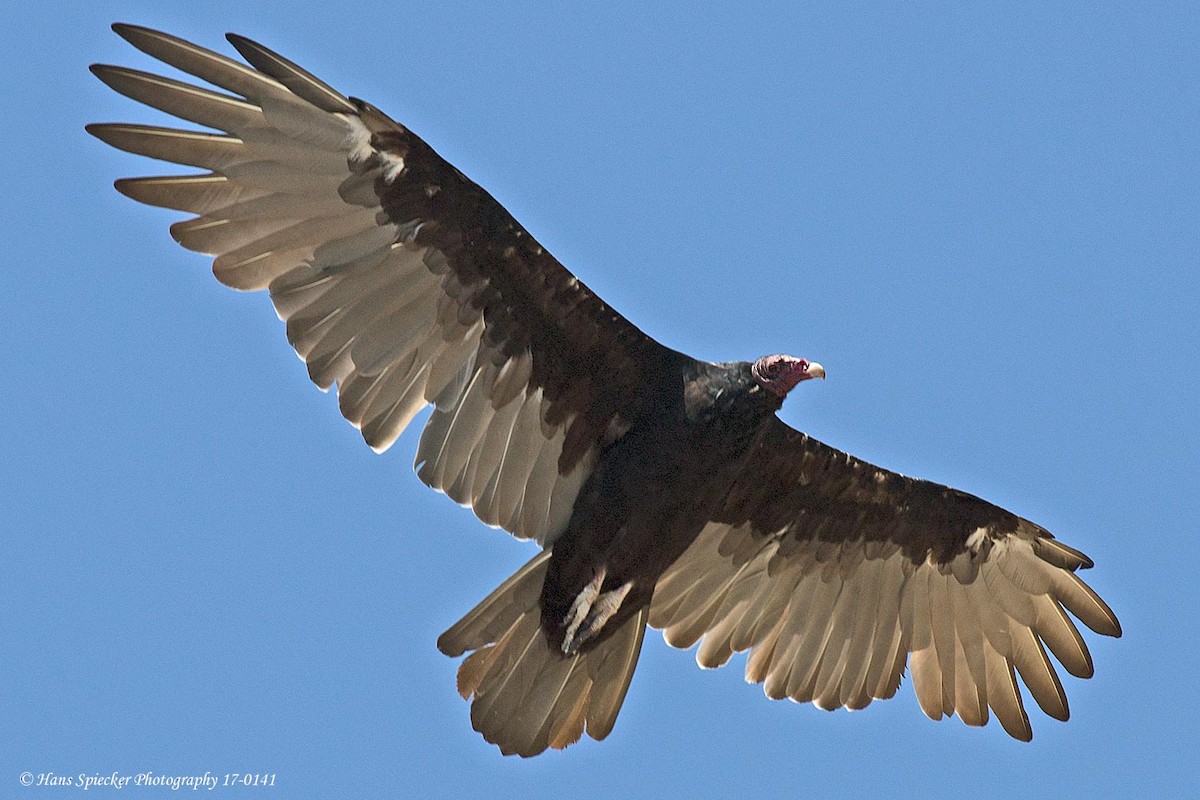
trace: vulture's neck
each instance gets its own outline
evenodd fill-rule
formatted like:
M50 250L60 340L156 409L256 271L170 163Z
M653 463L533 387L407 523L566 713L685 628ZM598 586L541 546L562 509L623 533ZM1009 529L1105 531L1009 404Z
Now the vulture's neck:
M782 406L783 398L763 388L753 376L750 362L733 362L721 364L706 364L686 381L684 396L687 419L693 423L718 423L723 427L740 424L753 427L760 420L775 413Z

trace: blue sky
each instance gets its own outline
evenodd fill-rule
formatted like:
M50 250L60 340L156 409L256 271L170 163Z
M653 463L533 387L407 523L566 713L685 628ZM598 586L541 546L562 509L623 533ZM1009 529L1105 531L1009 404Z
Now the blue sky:
M0 573L0 796L50 796L52 790L19 787L20 772L277 773L275 797L848 796L871 793L1118 797L1196 791L1197 592L1193 570L1200 436L1197 418L1200 12L1195 4L878 3L768 5L611 3L583 12L563 3L388 4L93 2L12 8L1 58L6 312L0 319L7 377L0 399L0 526L6 543ZM232 293L213 281L205 258L178 249L165 230L178 215L133 204L110 188L115 177L164 172L85 136L87 121L162 121L106 89L85 70L90 62L150 65L107 28L115 20L148 24L224 50L227 29L258 39L404 122L499 199L566 265L653 337L699 357L725 360L787 350L823 362L830 379L800 388L782 412L790 423L868 460L975 492L1042 524L1097 562L1087 579L1111 604L1126 629L1121 641L1087 635L1098 669L1092 681L1063 676L1074 718L1062 725L1031 708L1034 742L1012 742L995 722L982 730L924 719L906 682L897 698L852 714L770 701L741 678L741 661L709 673L652 633L613 736L529 761L506 759L474 733L454 688L456 663L435 651L435 637L533 553L421 485L410 470L418 425L379 458L308 381L265 297ZM222 797L267 796L263 791L222 789Z

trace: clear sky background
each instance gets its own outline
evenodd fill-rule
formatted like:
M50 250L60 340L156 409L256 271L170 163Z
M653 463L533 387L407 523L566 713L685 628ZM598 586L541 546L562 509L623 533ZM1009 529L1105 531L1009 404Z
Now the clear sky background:
M0 797L65 797L72 791L20 787L20 772L277 773L275 790L220 790L223 797L738 797L925 796L942 791L984 796L1177 796L1197 791L1197 536L1200 158L1200 9L1196 3L624 3L322 3L98 1L78 4L22 3L8 9L0 58L4 243L0 452ZM258 39L407 124L506 205L565 264L650 335L699 357L727 360L786 350L823 362L830 378L793 394L783 418L819 438L884 466L963 487L1039 522L1097 562L1085 578L1110 602L1126 629L1121 641L1086 634L1097 665L1094 680L1064 678L1073 718L1063 725L1031 708L1033 743L1012 742L994 721L983 730L923 718L907 681L896 698L852 714L770 701L741 678L742 660L710 673L651 633L614 734L529 761L504 758L473 731L453 684L457 663L435 651L435 637L534 553L421 485L411 471L418 424L386 456L375 456L307 379L264 295L238 295L216 284L206 259L177 248L165 229L179 215L138 205L112 191L112 179L169 169L113 151L83 133L87 121L162 121L106 88L86 72L89 62L151 65L107 28L115 19L158 27L224 51L227 29Z

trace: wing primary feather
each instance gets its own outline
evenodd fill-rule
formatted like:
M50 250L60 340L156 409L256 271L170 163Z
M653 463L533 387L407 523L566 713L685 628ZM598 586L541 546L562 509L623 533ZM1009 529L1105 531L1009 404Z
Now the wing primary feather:
M262 72L277 80L301 98L326 112L357 114L358 109L346 98L327 84L281 55L247 38L231 33L226 38L249 63Z
M985 658L987 665L987 678L989 705L1007 733L1014 738L1026 742L1032 740L1032 731L1023 702L1011 661L995 650L990 641L986 639L984 643Z
M1114 613L1095 591L1072 572L1061 570L1045 565L1044 567L1050 574L1055 597L1058 601L1096 633L1120 638L1122 632L1120 624Z
M275 80L232 59L174 36L145 27L121 23L113 24L113 30L136 48L161 61L216 86L248 98L258 98L268 91L280 92L283 88Z
M1094 666L1088 649L1078 630L1057 601L1047 596L1038 598L1036 630L1041 638L1070 674L1080 678L1091 678L1094 673Z
M154 206L197 214L203 214L265 196L266 191L230 182L225 176L212 174L205 175L159 176L119 179L114 184L117 191L133 200Z
M1065 722L1070 716L1066 697L1058 677L1041 643L1035 633L1027 628L1022 627L1016 631L1010 631L1013 645L1013 663L1040 708L1048 715Z
M188 131L156 126L113 123L85 125L86 131L107 144L123 151L178 164L213 170L217 170L246 156L246 149L241 139L225 134L196 131Z
M266 120L260 108L241 99L214 92L175 80L133 69L97 64L90 68L94 75L115 91L164 112L203 126L231 133L243 128L267 125Z
M1092 568L1094 564L1090 558L1081 552L1043 534L1033 541L1034 552L1044 560L1060 568L1071 570Z

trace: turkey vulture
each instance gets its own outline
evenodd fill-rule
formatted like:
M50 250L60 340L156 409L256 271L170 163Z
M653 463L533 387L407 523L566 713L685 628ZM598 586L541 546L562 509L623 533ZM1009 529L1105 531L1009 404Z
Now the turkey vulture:
M700 666L717 667L746 650L746 679L763 683L767 696L855 710L895 694L907 666L922 710L933 719L956 713L968 725L984 725L993 713L1011 737L1032 738L1016 674L1045 714L1067 720L1067 699L1046 647L1072 676L1091 677L1093 661L1068 611L1098 634L1120 636L1120 625L1109 607L1075 573L1093 562L1034 523L956 489L886 471L823 444L781 422L775 414L797 383L825 375L820 364L782 354L747 362L708 363L662 346L614 311L548 253L505 209L413 133L364 101L346 97L280 55L242 36L227 37L249 66L158 31L118 23L114 30L141 51L217 87L217 91L126 68L98 65L91 70L115 91L209 130L98 123L87 130L113 147L207 171L196 174L118 180L115 188L137 201L195 214L170 228L182 246L213 256L217 280L238 290L267 290L293 346L322 390L336 384L340 410L376 451L387 450L423 406L435 406L420 438L415 465L421 481L473 510L483 522L542 545L541 552L440 637L436 645L448 656L468 655L458 670L458 691L469 700L472 726L507 754L531 755L611 732L635 668L647 624L661 629L671 646L697 649Z

